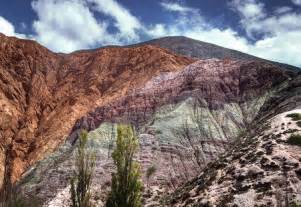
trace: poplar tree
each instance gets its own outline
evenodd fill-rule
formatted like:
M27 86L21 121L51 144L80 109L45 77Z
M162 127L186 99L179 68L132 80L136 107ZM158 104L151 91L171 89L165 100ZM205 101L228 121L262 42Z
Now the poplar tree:
M112 174L112 180L111 191L107 200L106 205L108 207L141 207L141 197L142 185L140 171L140 167L138 163L134 159L134 155L137 151L138 147L138 140L136 136L132 127L127 125L117 125L117 136L116 147L112 154L113 161L117 169L115 173Z
M71 207L91 207L92 205L90 200L91 198L91 188L92 178L95 166L95 154L91 152L87 149L88 135L87 131L82 131L79 138L79 143L77 147L77 152L75 160L75 166L74 175L71 181L71 187L70 191L71 195Z

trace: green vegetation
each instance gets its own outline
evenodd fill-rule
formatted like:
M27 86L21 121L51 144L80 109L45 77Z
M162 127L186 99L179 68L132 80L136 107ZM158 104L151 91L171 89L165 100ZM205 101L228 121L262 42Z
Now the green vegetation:
M117 134L116 149L113 151L112 156L114 163L117 168L117 172L112 174L112 182L111 191L105 206L109 207L141 207L141 198L142 184L140 180L140 166L133 159L138 147L138 140L131 126L123 125L117 125Z
M75 160L75 168L73 177L71 180L71 187L70 191L71 195L71 207L91 207L92 205L90 200L91 198L91 194L90 190L91 186L92 178L95 166L95 157L94 153L88 151L87 148L88 134L86 131L82 131L79 138L79 144L77 148L77 154Z
M157 168L153 165L149 167L146 171L147 185L149 185L149 181L153 174L156 172Z
M294 202L290 204L290 207L301 207L301 204L296 204L298 203Z
M301 120L301 114L299 113L291 113L293 114L289 114L286 116L292 118L293 121L297 121Z
M301 146L301 134L292 134L288 139L288 143L292 145L296 145Z
M301 121L298 121L297 123L296 121L296 125L299 127L301 127Z

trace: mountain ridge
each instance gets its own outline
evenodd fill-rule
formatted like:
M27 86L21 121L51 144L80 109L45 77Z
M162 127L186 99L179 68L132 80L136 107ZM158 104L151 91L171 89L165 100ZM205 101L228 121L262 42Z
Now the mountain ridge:
M58 52L55 54L66 56L64 55L68 55L85 52L91 52L101 50L105 48L118 48L135 47L141 45L156 45L162 48L167 49L179 55L182 55L194 58L205 59L215 58L222 59L226 59L249 60L267 62L278 65L278 66L292 70L297 71L301 71L300 67L287 64L258 57L247 53L241 52L237 50L227 48L219 45L198 40L184 36L165 36L167 37L162 37L141 42L122 46L120 45L108 45L99 47L92 49L88 49L78 50L68 53L64 53ZM196 49L202 51L200 55L196 50L189 53L185 52L185 48L195 44L199 44L201 46ZM22 39L26 41L31 41L36 43L34 40ZM182 50L176 48L182 46ZM209 51L213 49L213 54ZM170 43L167 44L166 45L165 41ZM180 41L182 43L177 46Z
M201 41L191 38L184 36L168 36L166 37L162 37L141 42L142 43L136 43L123 46L115 45L110 45L97 48L94 49L80 50L72 52L73 53L88 51L96 51L103 48L117 47L133 47L141 45L156 45L162 48L167 49L177 54L186 56L194 58L205 59L215 58L222 59L227 59L227 58L231 59L257 61L268 62L279 66L285 68L296 71L300 71L301 69L300 67L295 66L287 64L269 60L252 55L232 49L231 49L211 43ZM192 50L188 47L192 47L194 45L199 45L196 49Z
M211 58L216 58L223 59L227 58L231 59L250 60L266 62L271 62L269 63L275 64L281 67L287 68L291 70L300 71L300 67L290 65L285 63L281 63L274 61L269 60L245 53L232 49L227 48L214 44L196 40L194 39L183 36L173 36L169 37L165 37L147 41L141 44L151 44L158 45L161 47L169 49L174 52L178 54L204 59ZM192 50L187 48L185 44L190 45L200 45ZM167 45L165 41L169 42ZM210 51L212 49L213 53ZM186 51L190 51L190 53ZM201 53L198 51L202 51Z

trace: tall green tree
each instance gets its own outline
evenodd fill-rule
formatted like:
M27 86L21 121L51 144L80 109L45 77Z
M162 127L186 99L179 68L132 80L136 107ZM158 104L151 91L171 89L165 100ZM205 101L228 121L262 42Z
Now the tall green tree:
M111 191L109 195L108 199L106 203L106 207L141 207L141 197L142 185L140 171L140 167L138 163L134 161L134 155L137 151L138 147L138 140L136 136L132 127L127 125L117 125L117 136L116 147L112 154L112 157L116 166L117 170L116 172L112 174L112 182Z
M71 195L71 207L92 207L91 200L91 186L93 174L95 167L95 154L87 149L88 135L87 131L81 131L79 139L79 143L77 147L77 152L75 160L75 168L73 177L71 180L71 187L70 191Z

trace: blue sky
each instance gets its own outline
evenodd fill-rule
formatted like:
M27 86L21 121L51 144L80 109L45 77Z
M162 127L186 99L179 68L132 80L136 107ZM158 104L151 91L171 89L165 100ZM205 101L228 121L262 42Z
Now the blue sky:
M275 61L301 66L301 0L156 0L33 0L2 0L0 4L0 32L10 36L15 36L28 39L33 39L50 49L57 52L70 52L81 49L93 48L113 44L125 45L160 37L182 35L244 52Z

